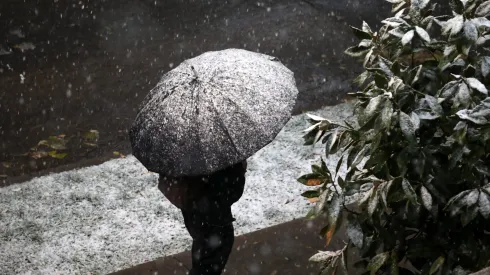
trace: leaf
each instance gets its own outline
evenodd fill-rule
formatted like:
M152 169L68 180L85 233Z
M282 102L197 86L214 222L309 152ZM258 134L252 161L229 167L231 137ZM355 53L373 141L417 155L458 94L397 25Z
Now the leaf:
M415 30L420 38L425 41L425 42L430 43L430 37L426 30L418 26L415 26Z
M315 205L313 209L313 216L316 216L322 213L323 213L325 206L327 201L328 193L327 191L322 191L324 192L320 195L319 200Z
M469 64L464 70L463 72L463 76L466 77L471 77L475 76L476 70L476 69L473 65Z
M367 53L364 60L363 65L365 67L370 63L372 55L374 51L372 47Z
M342 198L336 194L334 194L331 201L330 202L326 211L327 215L328 225L328 229L325 236L326 240L327 247L330 243L337 229L337 223L338 225L340 219L339 218L342 208Z
M370 33L365 31L352 26L350 26L350 27L354 34L357 38L362 40L363 39L372 39L372 35L371 37Z
M401 42L404 46L411 42L414 36L414 30L411 30L404 34L404 36L402 38Z
M372 216L376 210L377 207L379 202L379 196L378 191L374 186L373 188L373 192L369 199L368 204L368 208L367 208L369 216L372 217Z
M395 28L389 31L388 30L388 34L392 35L401 39L405 34L405 33L402 29L402 27L397 27L399 28Z
M479 209L480 214L486 219L489 219L490 217L490 195L485 192L481 192L480 195L478 203Z
M490 1L486 1L482 3L478 6L478 7L475 12L475 16L482 17L486 17L490 15Z
M83 144L90 147L97 147L97 144L93 143L85 142Z
M304 192L300 195L303 197L308 198L316 198L320 196L320 193L318 191L314 190L310 190L308 191Z
M387 198L389 182L385 182L387 181L383 182L378 186L378 193L379 191L381 198L381 199L385 208L388 208L388 202Z
M305 185L310 186L317 186L322 184L322 181L319 179L309 179L307 180Z
M361 47L357 46L353 46L348 48L343 52L346 54L353 57L360 57L369 52L370 48Z
M441 90L440 89L439 95L445 98L451 97L459 90L459 86L457 86L461 83L458 81L450 81L452 82L448 82L446 85L445 84Z
M402 187L404 192L412 203L412 204L417 205L419 204L417 198L416 194L412 186L408 180L404 178L402 181Z
M449 56L457 50L457 47L454 45L446 45L444 49L444 57L448 57Z
M50 151L48 154L50 157L58 159L64 159L67 155L67 153L57 153L57 151Z
M384 24L390 27L396 28L402 25L408 25L408 23L404 20L401 18L393 17L389 17L391 18L387 18L381 21Z
M352 164L356 158L363 147L360 145L356 145L351 148L348 154L347 161L347 167L348 169L352 167Z
M411 8L417 10L417 11L421 11L421 10L425 9L430 2L430 0L411 0Z
M399 275L399 269L398 264L399 260L398 258L398 254L396 250L393 250L391 254L391 262L390 271L390 275Z
M322 272L318 275L328 275L337 274L338 264L337 266L338 257L334 258L326 265L323 265L320 272Z
M308 118L314 121L318 122L328 120L324 118L313 114L306 113L306 116L308 116Z
M464 146L457 146L449 156L450 158L449 168L452 169L456 167L456 166L461 160L463 156L464 150Z
M348 215L347 221L348 221L346 232L347 232L347 235L352 243L358 248L360 249L363 247L364 235L360 224L356 217L352 215Z
M443 109L441 105L439 104L438 99L429 95L425 95L424 99L420 99L416 112L419 118L419 119L426 120L433 120L438 118L442 116L443 114Z
M99 132L96 130L90 130L90 131L85 133L84 135L84 139L85 139L89 141L96 141L99 137Z
M483 77L487 77L489 75L490 71L490 58L489 56L485 56L482 58L481 69L481 70Z
M325 175L327 175L329 178L331 174L324 160L323 159L322 157L321 160L321 170L324 171Z
M454 12L458 14L463 14L464 10L464 5L463 1L459 0L450 0L449 2L450 6L453 11Z
M336 143L338 138L338 129L334 129L336 130L331 134L327 140L326 144L325 145L325 153L327 157L330 154Z
M414 123L409 115L401 111L400 110L399 119L399 124L402 132L407 139L413 141L415 136L415 131L416 131Z
M43 158L48 156L48 153L46 152L40 151L38 152L33 152L30 154L32 158L37 159Z
M428 211L432 211L433 204L433 200L431 195L427 189L423 186L421 186L420 193L422 204Z
M455 98L455 102L457 102L459 106L460 105L467 107L470 105L471 101L471 97L469 87L464 83L460 83L458 91Z
M475 44L478 38L478 32L477 28L473 22L472 21L468 21L464 23L463 32L464 36L467 41L471 42L471 44Z
M307 198L307 200L311 203L317 203L319 200L319 198L315 197L313 198Z
M451 210L451 216L453 216L459 213L461 208L467 203L463 202L465 198L471 194L474 190L465 190L455 196L454 196L449 200L444 208L444 210Z
M337 178L337 182L338 186L340 186L342 188L346 187L345 186L345 180L341 177L340 176Z
M381 115L380 117L382 125L383 128L388 129L390 128L391 124L392 117L393 113L393 106L392 102L388 100L384 106L383 110L381 111Z
M315 145L321 138L325 133L325 131L321 130L317 132L313 141L313 145Z
M365 158L367 153L369 152L370 148L370 146L364 146L355 159L352 163L350 167L357 167L361 161Z
M311 168L312 172L315 174L326 176L330 175L327 173L329 172L327 172L319 166L317 165L312 165Z
M388 81L385 76L384 76L380 74L376 73L377 74L374 74L375 83L377 87L385 89L384 88L387 86L388 82Z
M48 141L46 140L42 140L38 142L37 146L49 146L48 143Z
M378 254L372 258L367 267L367 268L370 272L371 275L375 275L378 270L386 263L389 258L389 252L386 252Z
M336 171L335 174L337 175L339 171L342 164L343 164L343 160L345 155L341 155L343 156L338 160L336 167Z
M474 78L467 78L466 80L470 87L476 90L485 95L489 94L488 93L488 91L484 84L479 81L478 79Z
M470 207L469 206L466 212L462 215L461 216L461 223L463 227L464 227L470 223L471 221L475 219L478 214L479 210L477 205L474 205Z
M312 173L304 175L297 179L297 181L307 186L316 186L321 184L322 183L321 181L322 175L315 173Z
M490 35L486 34L488 35L485 35L479 36L477 40L476 45L481 46L487 43L488 40L490 40Z
M445 22L443 25L442 31L444 35L449 35L454 36L460 33L463 28L464 23L464 19L463 15L456 15L455 17ZM458 1L460 0L455 0Z
M362 23L362 31L371 35L372 35L372 31L369 25L364 21Z
M484 17L477 17L479 18L475 18L471 19L471 22L475 24L475 26L479 28L482 27L490 28L490 20Z
M369 103L364 110L364 116L366 121L369 121L374 115L375 114L380 111L383 106L384 101L385 103L386 98L382 95L378 95L370 100Z
M369 71L365 71L359 75L354 81L356 83L360 86L362 86L370 75Z
M397 12L405 6L406 2L404 1L400 1L399 3L392 8L392 12L395 12L393 13Z
M64 136L49 136L47 140L47 145L51 148L57 150L65 150L66 148L66 141L64 140Z
M319 251L318 253L309 258L309 261L314 262L325 262L329 260L334 257L336 257L340 255L340 252L338 251Z
M445 258L442 256L440 256L433 262L430 268L429 275L435 274L442 266L444 264Z
M420 119L416 113L414 112L413 111L410 115L411 121L413 122L415 130L418 130L420 127Z
M489 123L489 121L484 117L486 116L480 116L478 115L476 116L472 114L471 110L465 109L458 111L456 114L460 119L470 121L478 125L484 125Z
M461 199L461 203L465 206L469 207L472 206L477 203L479 199L480 191L477 189L472 189L470 193L465 196Z

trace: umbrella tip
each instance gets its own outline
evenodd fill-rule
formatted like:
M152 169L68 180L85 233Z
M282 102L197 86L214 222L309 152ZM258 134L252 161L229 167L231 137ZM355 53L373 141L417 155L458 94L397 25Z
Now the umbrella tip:
M191 65L191 68L194 74L196 79L198 78L198 76L197 72L194 67L194 66Z

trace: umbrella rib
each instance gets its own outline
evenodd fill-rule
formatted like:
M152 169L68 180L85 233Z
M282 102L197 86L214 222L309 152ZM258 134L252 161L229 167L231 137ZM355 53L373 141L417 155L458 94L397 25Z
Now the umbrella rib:
M225 133L232 144L235 150L238 155L241 155L231 135L228 130L224 124L221 119L218 119L219 124L222 129ZM216 106L214 100L211 99L213 109L214 109L219 118L221 115Z
M196 104L195 121L196 121L195 126L195 131L197 139L197 144L199 152L202 152L202 141L199 132L200 127L199 116L199 104L200 98L199 93L197 93L196 98ZM207 163L206 162L205 158L202 158L205 163Z
M219 87L218 86L214 86L218 89L215 90L220 93L222 96L222 98L224 98L228 100L230 102L238 109L242 111L242 115L243 114L254 124L258 124L242 107L237 104L232 100L228 98L221 92ZM251 88L244 86L245 89L252 90ZM208 84L215 85L214 83L210 83ZM213 103L214 105L214 102Z
M137 114L136 119L140 116L141 113L143 113L143 110L148 109L149 104L157 99L153 98L155 97L151 98L150 97L139 111ZM162 102L167 98L174 93L175 89L179 86L173 86L168 92L160 101Z

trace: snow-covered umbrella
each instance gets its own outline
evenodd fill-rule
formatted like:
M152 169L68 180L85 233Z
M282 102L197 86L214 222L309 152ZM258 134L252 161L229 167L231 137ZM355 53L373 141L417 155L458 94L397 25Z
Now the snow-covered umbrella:
M172 176L193 176L209 174L246 159L271 142L290 118L298 93L293 73L276 58L271 56L239 49L228 49L220 51L207 52L194 58L186 60L174 69L165 74L144 100L130 130L130 140L134 156L150 171Z

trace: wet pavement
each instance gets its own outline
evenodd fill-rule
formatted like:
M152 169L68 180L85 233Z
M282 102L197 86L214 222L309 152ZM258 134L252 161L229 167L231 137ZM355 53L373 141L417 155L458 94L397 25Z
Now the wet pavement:
M36 1L3 0L0 6L0 34L4 39L0 41L0 85L4 92L0 93L0 184L4 186L53 171L61 171L89 163L94 164L129 153L127 130L143 97L156 83L161 75L184 60L207 51L235 47L258 51L276 56L295 73L300 93L294 114L341 101L344 95L355 87L350 82L359 70L359 64L341 53L355 41L347 25L360 25L362 18L372 24L388 13L389 5L377 0L337 1L333 0L303 1L191 1L122 0L118 1L77 1L59 0L40 4ZM55 153L67 153L59 158L40 156L32 147L50 136L57 136L66 147ZM90 130L97 130L98 139L86 140Z
M223 275L317 275L320 269L317 264L308 262L309 258L319 250L334 250L343 249L346 232L344 227L340 228L336 236L327 247L323 236L318 235L322 227L321 219L311 221L302 219L293 221L243 235L236 238L234 248ZM162 258L110 274L111 275L146 275L169 274L182 275L186 274L191 265L190 252L186 252ZM349 274L361 274L359 269L354 268L353 264L359 260L358 252L352 249L349 253L348 264Z

